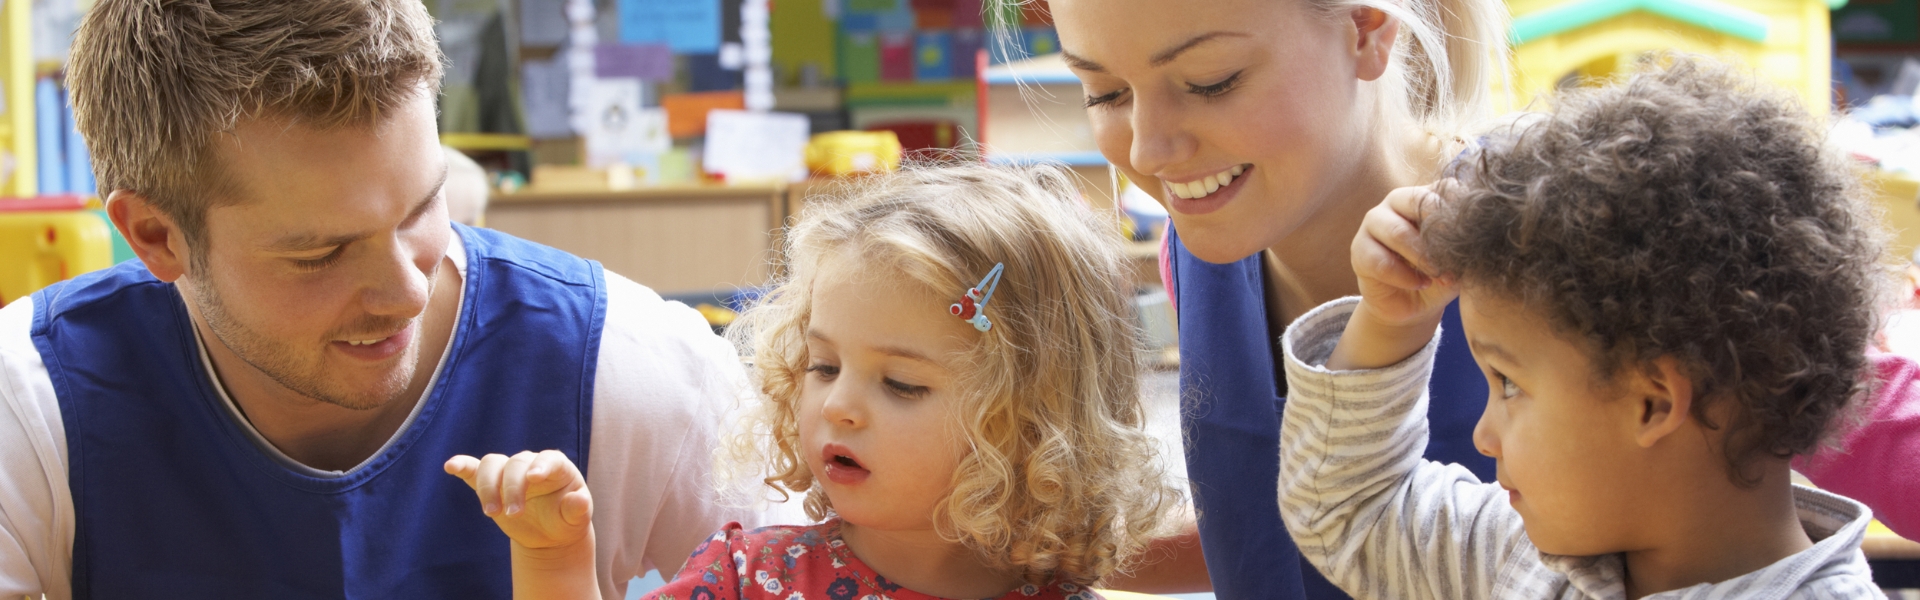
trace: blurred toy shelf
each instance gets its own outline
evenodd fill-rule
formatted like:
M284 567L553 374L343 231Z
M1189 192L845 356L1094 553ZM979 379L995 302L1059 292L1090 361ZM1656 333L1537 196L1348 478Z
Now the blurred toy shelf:
M440 138L443 145L465 152L486 151L524 151L531 149L531 138L525 135L489 133L442 133Z

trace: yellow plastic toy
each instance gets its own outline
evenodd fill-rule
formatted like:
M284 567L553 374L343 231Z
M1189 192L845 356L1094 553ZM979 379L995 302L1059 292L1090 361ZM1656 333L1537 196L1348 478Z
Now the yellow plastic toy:
M88 272L112 266L111 234L105 222L94 213L85 211L30 212L0 212L0 256L7 257L0 261L0 305L10 303L52 284Z
M0 197L26 197L38 194L34 81L35 71L30 42L30 26L29 9L33 2L0 0Z
M1741 62L1782 86L1800 93L1815 114L1824 114L1831 101L1830 11L1845 5L1847 0L1508 0L1513 19L1511 37L1514 48L1514 108L1526 108L1534 97L1552 90L1571 77L1606 77L1628 70L1648 52L1675 50Z
M902 156L902 147L896 134L890 131L834 131L813 136L806 149L806 164L813 173L835 176L874 172L888 172L898 169Z

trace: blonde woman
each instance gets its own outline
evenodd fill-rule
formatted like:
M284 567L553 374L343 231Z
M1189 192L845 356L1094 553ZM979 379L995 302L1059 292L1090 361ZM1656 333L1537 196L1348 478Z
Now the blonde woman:
M974 165L919 169L870 179L841 201L810 207L790 233L786 257L792 275L732 326L738 340L752 349L763 399L746 435L735 438L733 464L769 474L764 483L783 494L804 494L813 525L744 529L735 523L715 533L653 598L736 599L992 598L1092 600L1091 584L1122 568L1159 530L1163 515L1180 501L1177 489L1167 484L1138 399L1138 334L1128 318L1130 291L1117 238L1076 198L1071 180L1057 167L1005 168ZM517 597L592 597L593 553L592 503L580 474L561 453L523 454L519 468L484 468L509 463L505 456L453 458L447 469L475 486L488 510L513 541Z
M1213 588L1221 599L1335 597L1340 594L1303 561L1285 532L1276 503L1280 415L1286 391L1275 340L1293 318L1326 301L1358 293L1348 252L1365 214L1395 188L1428 183L1465 147L1459 130L1491 112L1489 97L1503 68L1506 12L1499 0L1210 0L1198 3L1151 0L1051 0L1050 7L1068 63L1084 84L1087 108L1102 153L1134 182L1167 205L1172 215L1164 271L1179 312L1186 458L1198 512L1198 535ZM1475 451L1470 438L1488 390L1459 334L1457 309L1450 309L1434 378L1429 459L1463 464L1490 481L1494 463ZM1126 586L1172 592L1204 586L1193 543L1166 543L1176 558L1147 567L1147 576Z

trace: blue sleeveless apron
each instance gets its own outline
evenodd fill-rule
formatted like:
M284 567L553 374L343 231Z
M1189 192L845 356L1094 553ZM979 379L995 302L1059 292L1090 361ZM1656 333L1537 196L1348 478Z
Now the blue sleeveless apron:
M470 488L441 469L452 455L558 448L586 470L595 370L606 306L603 273L599 264L497 233L456 226L468 254L462 311L440 376L410 425L372 460L337 478L319 478L292 471L256 446L224 406L202 365L186 309L174 286L157 280L136 260L36 292L32 336L54 384L67 438L70 485L77 513L72 576L74 598L507 598L511 596L509 541L481 511Z
M1168 227L1169 268L1179 323L1181 410L1188 474L1198 512L1202 546L1215 593L1220 600L1325 598L1346 598L1301 557L1287 532L1278 509L1280 411L1284 408L1285 380L1278 377L1277 344L1269 335L1261 254L1223 265L1204 262L1186 251L1172 225ZM1425 456L1434 461L1463 464L1486 482L1494 478L1494 461L1476 452L1471 434L1484 408L1489 389L1466 344L1456 301L1445 313L1442 338L1430 385L1430 440Z

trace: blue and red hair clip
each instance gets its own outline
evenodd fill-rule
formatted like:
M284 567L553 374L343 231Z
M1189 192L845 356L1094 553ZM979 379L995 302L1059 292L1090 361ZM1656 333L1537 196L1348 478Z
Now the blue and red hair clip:
M949 306L950 313L973 325L978 331L985 332L992 328L992 323L984 313L984 308L993 296L1004 270L1004 263L996 263L992 270L974 287L969 289L958 302ZM981 288L985 289L984 295Z

